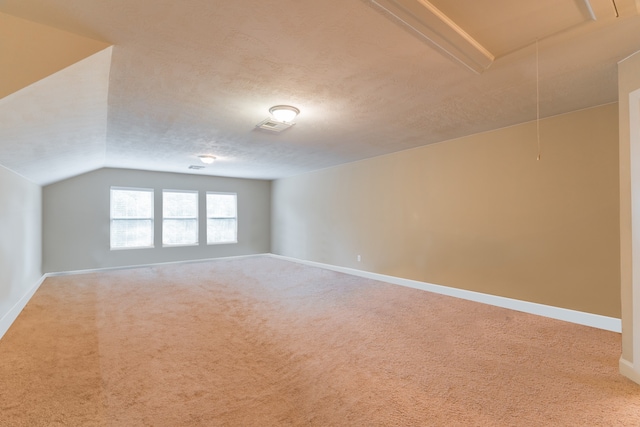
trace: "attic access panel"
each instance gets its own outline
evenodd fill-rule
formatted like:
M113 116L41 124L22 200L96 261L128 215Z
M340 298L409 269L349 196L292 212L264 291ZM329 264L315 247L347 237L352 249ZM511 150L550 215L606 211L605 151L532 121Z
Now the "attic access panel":
M615 17L611 0L545 0L523 1L487 0L430 0L428 1L463 29L497 58L528 46L537 39L541 40L596 20Z

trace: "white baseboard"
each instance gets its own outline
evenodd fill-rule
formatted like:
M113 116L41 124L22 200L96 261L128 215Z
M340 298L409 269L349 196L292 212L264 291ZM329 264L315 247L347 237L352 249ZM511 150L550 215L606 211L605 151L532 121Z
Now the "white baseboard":
M155 266L167 264L174 264L185 263L202 262L227 259L240 259L260 255L270 255L268 254L251 254L235 256L193 260L177 261L140 265L124 266L109 267L70 271L60 272L53 272L45 273L34 286L25 293L9 310L0 320L0 339L4 336L18 316L47 277L82 274L118 270Z
M640 384L640 371L636 370L633 364L627 360L621 357L619 361L619 367L620 373L636 383Z
M622 328L620 319L589 313L551 306L487 294L407 279L364 271L355 269L293 258L274 254L269 255L273 257L343 273L427 291L514 310L601 329L620 333Z
M131 269L150 267L165 265L179 264L196 263L220 260L225 260L242 259L257 256L272 255L267 253L259 253L257 254L252 254L222 257L209 258L189 260L170 261L154 263L105 267L91 268L79 270L74 270L58 272L51 272L47 273L48 277L60 276L84 274L111 271Z
M0 320L0 339L3 337L13 323L35 293L39 288L44 281L48 277L47 273L39 279L37 283L28 290L9 310Z
M47 273L28 291L13 306L0 320L0 339L3 336L47 277L71 274L83 274L95 272L152 266L156 265L195 262L201 262L226 259L238 259L260 255L267 255L272 257L370 279L413 288L514 310L579 324L620 333L621 329L621 319L540 304L449 287L354 269L273 254L252 254L247 255L206 259L131 266L110 267L55 273ZM640 375L633 369L633 365L621 358L620 369L630 373L628 377Z

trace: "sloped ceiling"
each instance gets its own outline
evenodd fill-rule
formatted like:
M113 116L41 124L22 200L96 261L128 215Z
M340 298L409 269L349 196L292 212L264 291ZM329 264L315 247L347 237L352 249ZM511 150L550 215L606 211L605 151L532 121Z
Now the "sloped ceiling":
M108 47L109 43L91 39L2 13L0 13L0 67L2 79L0 81L0 99L69 66L91 55Z
M430 3L494 54L495 60L487 70L477 75L459 64L369 0L327 0L320 2L239 0L234 2L135 0L6 0L0 4L0 12L12 19L27 20L25 25L45 27L86 41L83 51L69 42L54 58L79 55L73 64L34 67L45 76L33 77L19 90L6 89L0 103L0 163L42 185L103 166L265 179L279 178L532 120L536 118L536 38L539 54L540 111L543 117L617 101L617 61L640 49L640 23L638 1L616 0L619 17L615 17L612 0L546 0L538 2L514 2L507 0L434 0ZM288 103L301 109L296 125L278 135L255 129L256 124L268 117L269 106ZM20 52L20 32L14 28L1 44L0 59L5 52ZM199 171L188 170L200 154L213 154L219 160ZM0 63L19 76L34 68L27 62ZM57 62L42 53L42 65Z
M73 176L103 167L105 163L107 124L108 87L112 48L107 48L19 91L0 99L0 145L0 164L38 183L43 184Z

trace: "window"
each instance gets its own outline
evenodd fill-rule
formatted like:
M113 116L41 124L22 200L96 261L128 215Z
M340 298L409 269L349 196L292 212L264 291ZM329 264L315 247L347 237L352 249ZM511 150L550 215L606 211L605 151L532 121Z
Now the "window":
M237 195L226 193L206 193L207 221L207 244L230 243L237 243Z
M198 245L198 191L173 191L163 190L163 216L162 241L164 246L183 245Z
M153 247L154 241L154 228L153 224L154 216L154 194L153 189L137 189L112 187L110 197L110 249L139 248L146 248Z

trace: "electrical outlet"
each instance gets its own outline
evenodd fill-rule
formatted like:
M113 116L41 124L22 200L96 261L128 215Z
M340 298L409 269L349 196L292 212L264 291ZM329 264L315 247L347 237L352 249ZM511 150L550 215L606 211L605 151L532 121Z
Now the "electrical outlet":
M357 261L360 262L361 262L361 255L357 255Z

